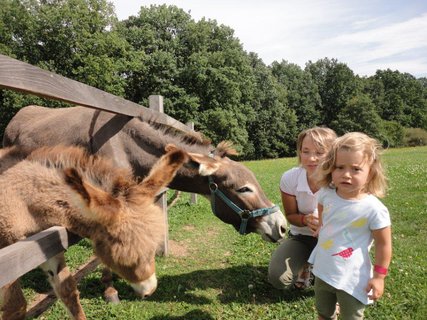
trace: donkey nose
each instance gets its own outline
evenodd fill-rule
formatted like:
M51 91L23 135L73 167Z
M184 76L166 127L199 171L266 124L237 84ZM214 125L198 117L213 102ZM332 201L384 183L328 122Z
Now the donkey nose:
M145 293L141 295L142 299L145 299L149 297L155 292L156 288L154 288L151 292L147 293Z
M153 294L157 287L157 279L155 273L153 273L149 278L141 282L137 283L131 283L131 285L136 292L140 297L144 299L148 297Z

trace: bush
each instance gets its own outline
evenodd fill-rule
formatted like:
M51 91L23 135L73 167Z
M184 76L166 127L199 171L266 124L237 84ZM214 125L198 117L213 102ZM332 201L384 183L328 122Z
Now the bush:
M423 129L419 128L406 128L405 130L404 143L405 146L426 146L427 144L427 131Z
M382 139L381 139L384 146L385 147L390 147L392 148L399 147L403 146L404 140L404 133L405 135L404 127L397 122L393 121L385 121L385 119L382 123L382 127L381 132Z

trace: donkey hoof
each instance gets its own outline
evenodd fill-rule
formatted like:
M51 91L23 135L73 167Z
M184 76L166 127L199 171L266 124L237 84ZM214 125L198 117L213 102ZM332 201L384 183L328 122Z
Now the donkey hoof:
M104 296L105 300L109 303L116 304L120 303L120 298L119 300L118 292L115 290L114 289L110 290L106 289L108 290L104 293Z

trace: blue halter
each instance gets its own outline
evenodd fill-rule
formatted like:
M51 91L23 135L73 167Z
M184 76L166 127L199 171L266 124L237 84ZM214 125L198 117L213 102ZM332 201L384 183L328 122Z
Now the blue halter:
M279 206L275 205L269 208L263 208L255 210L249 211L251 210L244 210L240 208L227 197L224 193L219 190L218 185L214 182L212 177L208 175L209 184L209 188L211 192L211 207L214 214L217 216L219 215L216 213L215 204L215 196L217 196L237 214L238 214L241 219L241 225L240 223L239 233L243 235L246 234L246 230L249 219L261 216L265 216L273 213L279 210Z

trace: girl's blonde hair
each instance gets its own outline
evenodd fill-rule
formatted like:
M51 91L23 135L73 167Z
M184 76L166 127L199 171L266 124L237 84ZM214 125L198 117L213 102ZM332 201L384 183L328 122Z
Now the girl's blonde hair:
M332 143L337 137L336 133L332 129L324 127L315 127L304 130L298 135L297 142L297 149L298 163L301 164L301 156L302 146L303 140L307 137L311 137L317 149L327 152L332 144Z
M340 150L351 151L361 151L363 154L370 167L370 171L367 183L365 187L365 191L379 197L384 197L387 189L387 183L380 157L383 149L377 140L363 133L357 132L350 132L336 139L321 165L319 166L317 171L318 185L321 187L327 187L332 185L332 172L335 168L337 152Z

